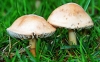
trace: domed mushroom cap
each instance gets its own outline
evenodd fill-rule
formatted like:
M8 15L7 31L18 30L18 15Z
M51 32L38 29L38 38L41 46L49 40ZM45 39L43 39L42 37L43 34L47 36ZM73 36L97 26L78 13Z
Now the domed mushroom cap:
M35 15L25 15L20 17L16 20L15 21L8 29L7 27L7 31L12 37L21 38L27 39L28 38L34 38L35 35L36 38L40 37L41 38L50 36L54 33L56 29L52 26L42 17Z
M93 24L92 20L88 14L86 13L82 7L75 3L67 3L69 4L65 4L59 7L52 12L47 21L51 24L58 27L63 27L71 29L75 29L89 27L93 26Z

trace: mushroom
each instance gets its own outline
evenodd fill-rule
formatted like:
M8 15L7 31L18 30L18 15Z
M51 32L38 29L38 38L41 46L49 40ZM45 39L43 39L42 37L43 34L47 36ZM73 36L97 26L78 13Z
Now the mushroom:
M47 22L48 20L48 22L56 27L63 27L70 30L68 30L69 32L69 42L67 42L71 45L77 45L76 36L75 31L74 33L74 29L87 28L89 28L93 26L94 25L91 18L90 17L84 10L82 7L75 3L69 3L65 4L57 8L52 12L48 18Z
M36 56L36 51L35 53L36 49L36 39L39 38L45 38L50 36L54 33L56 29L51 25L42 17L35 15L30 14L28 15L24 15L15 20L15 21L8 29L7 27L7 32L8 32L10 36L17 38L24 39L29 39L29 44L31 45L30 48L30 52L34 55L32 56Z

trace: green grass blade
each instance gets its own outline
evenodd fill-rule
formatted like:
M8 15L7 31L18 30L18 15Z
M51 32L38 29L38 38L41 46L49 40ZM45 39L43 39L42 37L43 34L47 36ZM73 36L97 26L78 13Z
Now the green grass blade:
M81 38L79 42L80 42L80 50L81 54L80 52L82 59L81 57L82 62L87 62L85 60L85 56L83 50L83 42L82 44L83 40L82 42L83 38Z
M27 4L26 1L27 0L23 0L24 4L23 2L24 6L24 14L27 14L27 8L25 7L27 7L26 4Z
M86 11L91 1L92 0L87 0L85 5L84 6L84 10Z
M16 55L12 58L12 62L15 62L16 60Z
M29 55L31 61L36 62L35 56L34 58L33 56L27 48L25 48L26 53Z
M22 60L18 50L16 48L16 54L19 59L20 62L23 62L23 60Z

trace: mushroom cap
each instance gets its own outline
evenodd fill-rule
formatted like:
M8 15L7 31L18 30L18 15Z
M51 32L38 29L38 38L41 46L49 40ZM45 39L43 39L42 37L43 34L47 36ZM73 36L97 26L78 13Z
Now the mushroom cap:
M70 29L74 29L83 28L87 27L88 28L93 26L93 24L92 20L88 14L86 13L82 7L75 3L69 3L65 4L59 7L52 12L50 16L49 16L47 21L51 24L57 27L64 27Z
M29 14L31 15L26 15L22 16L15 20L15 21L8 29L7 27L7 32L13 37L20 38L29 39L27 38L32 38L36 37L36 38L40 37L41 38L50 36L54 33L56 29L51 25L42 17L35 15Z

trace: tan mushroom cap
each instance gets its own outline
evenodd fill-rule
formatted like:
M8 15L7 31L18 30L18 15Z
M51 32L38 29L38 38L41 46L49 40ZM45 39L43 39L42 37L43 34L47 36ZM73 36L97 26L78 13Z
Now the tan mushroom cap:
M82 7L75 3L69 3L65 4L59 7L52 12L47 21L51 24L58 27L64 27L70 29L75 29L88 27L88 28L92 26L93 26L93 24L92 20L88 14L86 13Z
M35 15L31 15L33 14L29 15L25 15L20 17L16 20L15 21L8 29L7 27L7 31L12 37L21 38L27 39L28 38L32 38L36 37L36 38L40 37L41 38L50 36L54 33L56 29L52 26L42 17Z

